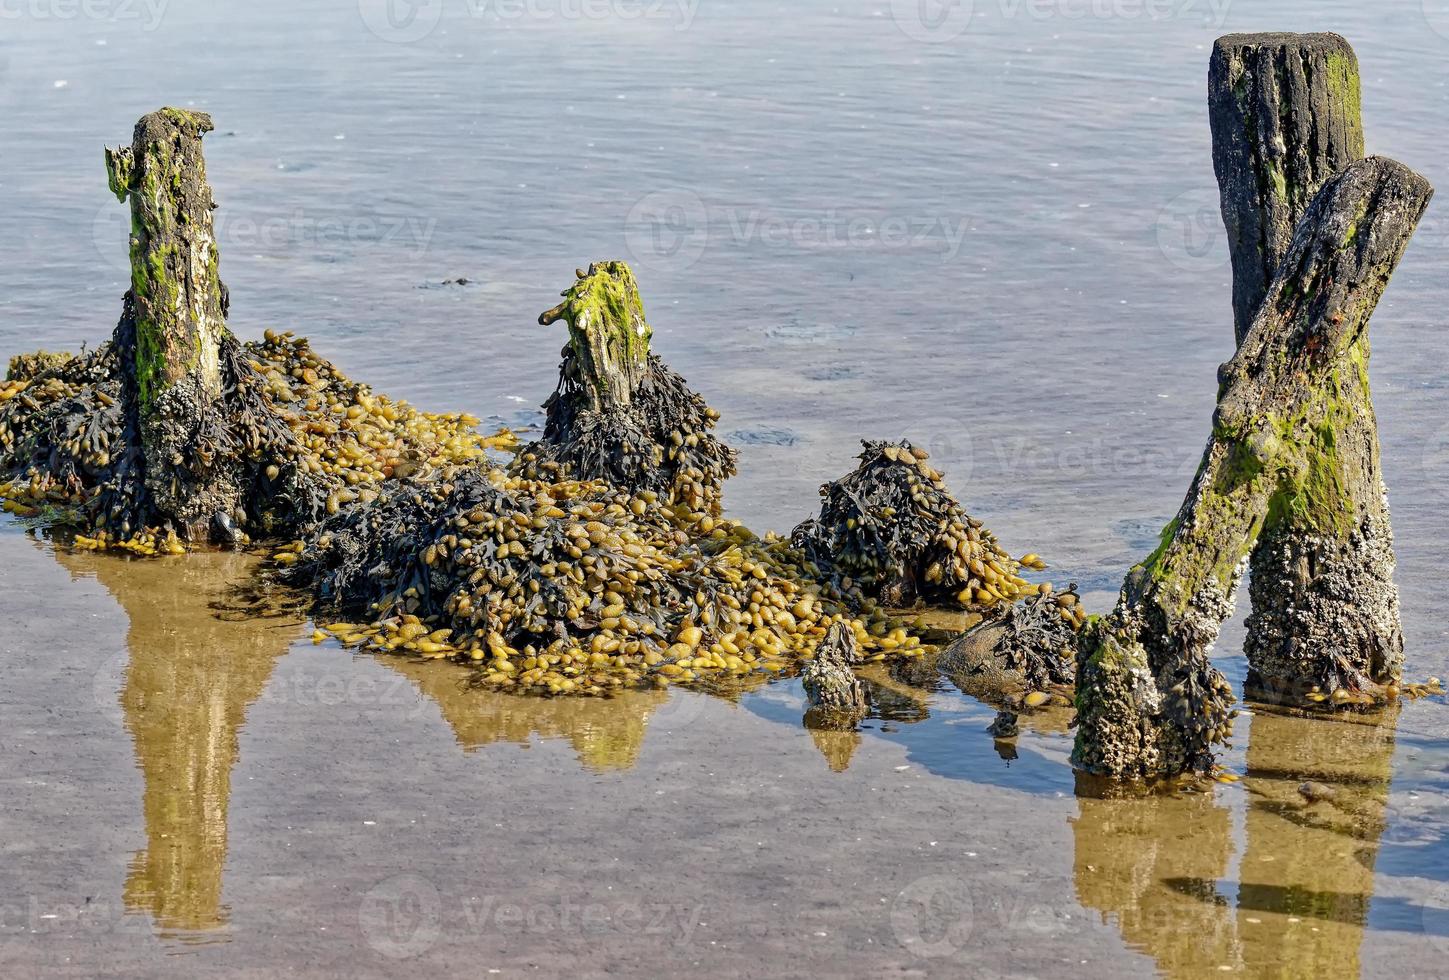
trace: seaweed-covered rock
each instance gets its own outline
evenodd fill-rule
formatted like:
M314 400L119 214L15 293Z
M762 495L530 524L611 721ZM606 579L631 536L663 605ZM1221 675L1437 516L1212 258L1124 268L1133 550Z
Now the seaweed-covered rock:
M735 470L737 453L711 433L720 416L649 348L652 335L632 272L624 262L606 261L578 271L578 282L563 294L565 301L539 317L544 326L563 320L568 325L569 343L564 349L558 388L545 405L547 420L543 437L519 455L515 469L524 476L549 479L603 480L631 492L650 490L671 502L683 503L699 514L718 517L722 484Z
M791 533L794 541L823 572L857 583L863 592L894 606L908 605L919 599L936 604L955 604L974 609L988 609L1035 592L1036 588L1019 576L1021 568L1046 568L1035 554L1013 560L980 521L969 516L947 490L942 475L929 465L927 452L910 444L864 441L859 466L846 477L821 487L822 507L819 517L803 522Z
M758 538L739 524L721 519L705 532L688 504L670 504L650 489L632 493L599 481L546 483L479 467L447 467L391 487L370 505L343 511L279 558L288 564L287 579L317 583L322 602L362 621L327 627L345 643L376 651L455 659L478 666L477 684L531 693L602 694L614 689L793 671L810 658L830 628L842 624L871 655L916 656L925 650L919 640L878 612L865 622L847 616L846 595L808 579L803 558L783 541Z
M1058 594L1045 587L1037 594L1009 608L1000 618L987 622L962 635L943 650L938 662L940 670L962 691L977 697L1000 698L1015 696L1027 692L1069 689L1074 682L1078 634L1087 621L1075 585Z

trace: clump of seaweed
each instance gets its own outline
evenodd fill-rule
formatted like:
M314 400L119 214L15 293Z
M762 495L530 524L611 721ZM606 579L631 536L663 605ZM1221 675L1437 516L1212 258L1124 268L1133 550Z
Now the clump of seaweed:
M737 453L711 433L720 416L649 348L652 335L632 273L625 263L607 260L577 271L578 282L562 294L565 301L539 317L542 325L566 321L570 340L563 350L558 388L545 404L547 419L543 437L522 451L515 467L520 474L539 479L601 480L631 491L651 490L667 500L718 517L722 484L735 473Z
M244 544L253 533L294 536L326 514L370 497L384 480L436 462L467 462L483 456L491 441L471 432L478 420L462 415L429 415L370 393L288 334L244 344L228 330L229 295L218 275L212 192L206 178L200 140L214 127L208 115L168 107L139 120L130 146L106 151L109 186L131 208L131 289L125 294L121 319L108 343L78 356L43 352L13 358L0 395L0 496L7 511L46 524L74 529L79 547L122 548L144 555L181 552L184 540Z
M920 599L932 604L957 604L968 609L985 610L1015 602L1038 589L1019 575L1022 568L1045 569L1036 554L1013 560L981 522L967 514L947 490L942 475L928 464L928 453L905 442L864 441L859 466L847 476L821 487L822 506L820 516L796 526L791 538L817 566L893 606L906 606Z
M363 621L325 627L347 646L476 664L478 685L530 693L599 695L613 690L793 671L810 658L831 626L843 623L871 659L918 656L929 649L872 603L811 581L802 556L782 540L758 537L736 522L714 519L706 532L700 514L648 490L633 492L598 481L541 482L497 469L458 466L390 486L374 502L333 516L306 540L280 553L290 579L317 585L322 603ZM846 610L862 608L862 619Z
M243 343L226 334L221 345L223 396L175 466L174 479L214 480L218 468L233 470L228 480L241 488L235 508L215 512L211 536L241 542L249 534L292 535L350 504L372 500L383 481L437 465L459 464L484 458L488 448L511 445L511 435L484 437L473 431L479 420L464 414L430 414L374 393L313 352L305 339L269 331L262 341ZM135 343L124 319L113 340L84 355L12 362L9 377L0 390L0 494L7 512L76 530L78 547L125 549L140 555L184 551L177 527L149 490L134 390L125 379L126 350Z

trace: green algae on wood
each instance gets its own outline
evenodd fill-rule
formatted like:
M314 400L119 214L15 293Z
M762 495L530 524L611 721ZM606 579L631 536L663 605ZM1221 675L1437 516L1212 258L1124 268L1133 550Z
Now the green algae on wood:
M1403 642L1394 572L1393 543L1367 371L1369 344L1366 333L1353 345L1344 364L1317 393L1320 403L1310 410L1318 420L1300 486L1275 500L1251 561L1250 591L1253 609L1246 636L1250 693L1258 699L1301 704L1309 693L1332 695L1341 687L1353 692L1399 680ZM1241 342L1291 242L1291 234L1320 185L1364 154L1358 62L1348 42L1334 34L1255 34L1224 37L1215 46L1209 78L1214 160L1233 259L1236 335ZM1342 231L1345 249L1359 240L1365 200ZM1358 449L1343 455L1338 447Z
M1236 587L1259 535L1298 513L1318 513L1356 466L1363 466L1364 447L1347 445L1325 435L1354 404L1360 370L1369 319L1433 193L1427 181L1401 164L1380 157L1355 163L1328 183L1310 205L1239 350L1220 370L1220 392L1210 443L1184 503L1156 552L1128 574L1114 614L1089 627L1078 656L1078 735L1072 761L1085 772L1121 778L1145 778L1211 767L1212 747L1230 734L1231 688L1207 658L1222 622L1230 615ZM1360 233L1345 245L1347 226L1356 221ZM1325 526L1324 533L1353 533L1351 528Z
M578 281L563 293L564 302L541 315L540 325L549 325L561 319L567 323L571 346L596 411L627 406L647 368L652 334L632 271L622 261L602 261L578 272Z
M241 491L234 474L221 469L206 474L193 467L194 480L176 480L175 468L193 456L198 433L223 399L222 344L230 338L225 324L227 293L218 276L218 251L211 214L215 207L200 142L214 128L208 114L164 107L137 122L130 147L105 150L109 187L131 210L130 264L131 286L127 311L132 339L129 355L146 470L145 483L159 510L173 517L187 537L205 536L218 513L228 520L240 503Z
M722 484L735 472L736 453L713 434L719 415L650 349L652 335L632 270L622 261L600 261L577 273L577 282L563 293L564 301L538 317L543 326L565 320L570 338L563 352L558 388L545 404L547 419L543 437L520 453L515 471L534 478L598 479L631 491L649 490L710 519L720 516Z

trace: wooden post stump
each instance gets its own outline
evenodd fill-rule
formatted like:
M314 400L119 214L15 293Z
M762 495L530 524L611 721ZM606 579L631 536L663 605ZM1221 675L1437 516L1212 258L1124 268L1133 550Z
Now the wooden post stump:
M1116 610L1084 636L1078 666L1078 733L1072 761L1082 771L1117 778L1143 778L1210 769L1213 746L1230 735L1231 688L1209 661L1209 650L1228 614L1246 560L1259 537L1295 520L1325 523L1324 532L1348 536L1351 527L1325 519L1343 486L1364 468L1371 447L1338 441L1346 419L1364 410L1368 321L1433 193L1427 181L1394 160L1371 158L1354 164L1325 185L1309 207L1240 348L1220 370L1220 390L1211 439L1185 502L1155 553L1129 573Z
M1332 419L1334 443L1351 448L1351 458L1309 508L1297 508L1262 536L1251 557L1250 593L1252 604L1245 645L1250 667L1248 694L1260 700L1300 704L1313 689L1348 702L1351 694L1400 680L1403 650L1392 536L1367 373L1369 346L1366 334L1357 346L1355 368L1345 375L1346 399L1357 408ZM1350 44L1339 35L1273 33L1224 36L1215 45L1208 78L1214 161L1233 263L1235 332L1241 344L1308 205L1323 184L1364 155L1358 63Z
M209 115L167 107L142 118L135 127L131 146L105 150L110 186L120 201L130 203L132 222L130 249L132 283L117 336L137 415L145 467L145 485L155 510L175 523L184 537L206 538L214 520L229 522L242 494L229 467L211 467L211 451L223 438L214 431L224 394L222 344L230 338L225 323L228 297L218 275L218 251L213 228L213 196L206 179L201 139L213 126Z

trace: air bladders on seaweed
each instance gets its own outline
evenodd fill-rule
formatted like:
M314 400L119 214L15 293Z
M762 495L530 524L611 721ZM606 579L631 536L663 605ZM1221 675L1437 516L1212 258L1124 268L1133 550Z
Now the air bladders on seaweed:
M980 611L1015 601L1038 590L1019 575L1022 568L1046 568L1036 554L1013 560L980 521L968 515L946 489L942 475L929 465L927 452L908 443L864 441L859 465L850 475L821 487L822 507L819 517L802 523L793 531L793 540L821 570L844 580L891 606L906 606L920 599L936 604L955 604Z

